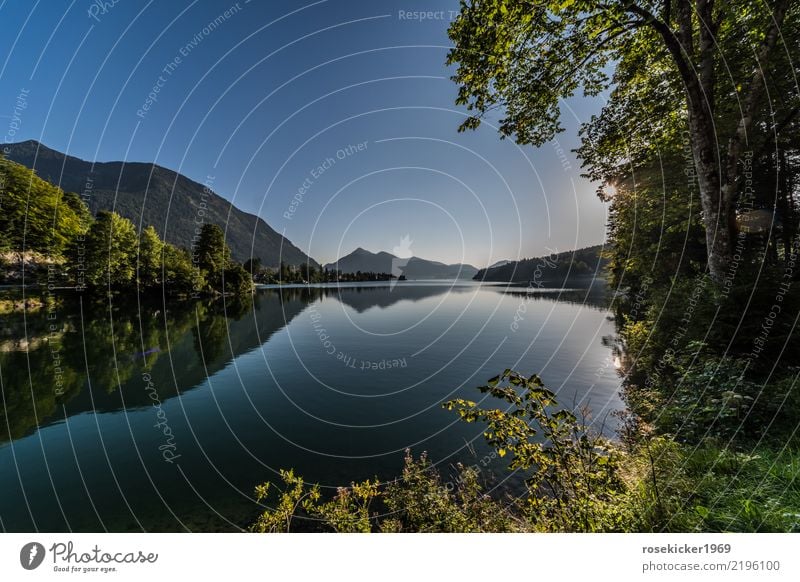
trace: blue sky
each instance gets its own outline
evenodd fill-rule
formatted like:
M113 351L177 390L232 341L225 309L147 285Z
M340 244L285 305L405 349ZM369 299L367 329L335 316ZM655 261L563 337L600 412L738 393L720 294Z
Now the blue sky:
M563 105L566 132L541 149L521 148L485 125L476 132L456 133L464 111L454 105L456 89L444 64L448 45L447 28L457 0L368 2L358 0L299 1L217 0L156 2L125 0L7 0L0 4L0 56L0 133L5 134L19 93L27 90L26 105L13 140L36 139L54 148L88 160L154 161L204 183L246 211L256 213L316 259L324 263L357 247L391 251L408 234L413 253L424 258L481 265L603 242L607 213L570 150L577 145L577 127L602 106L600 100L575 98ZM411 13L422 10L434 13L422 21Z

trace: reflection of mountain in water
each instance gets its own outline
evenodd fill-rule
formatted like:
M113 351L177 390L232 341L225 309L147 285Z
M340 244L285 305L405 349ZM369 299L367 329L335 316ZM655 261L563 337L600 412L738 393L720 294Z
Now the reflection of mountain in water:
M410 301L414 302L445 294L449 291L458 292L463 292L466 288L444 286L397 286L393 288L387 287L361 287L341 289L331 294L342 303L350 307L360 314L374 307L385 309L401 301Z
M92 303L68 298L57 309L55 319L49 319L46 311L15 313L5 317L0 333L0 443L21 437L35 429L87 411L110 412L153 405L143 374L148 374L161 403L200 385L235 358L260 346L315 301L333 299L361 313L375 307L386 309L402 301L419 301L448 293L474 292L476 287L440 285L419 285L285 288L259 290L250 302L191 302L169 305L165 311L161 305L141 305L141 318L122 301L113 303L110 310L107 302ZM605 289L600 287L580 290L549 290L545 293L520 287L490 286L486 288L536 301L559 301L607 309Z
M273 288L263 291L277 294L287 299L301 300L307 303L333 298L362 314L372 307L387 308L401 301L418 301L450 292L455 293L474 292L479 286L461 286L444 283L440 285L407 285L399 284L394 287L388 283L384 285L342 286L304 286ZM495 284L481 285L479 288L535 300L562 302L579 305L584 305L602 310L608 309L609 303L607 286L603 280L595 279L585 288L563 288L532 287L520 284Z
M237 356L258 347L300 313L308 302L301 297L282 297L277 294L258 293L252 302L199 302L171 305L165 312L161 306L142 306L140 319L134 311L105 303L66 301L56 312L57 318L48 321L46 311L28 313L24 321L21 312L8 316L0 333L0 374L3 401L0 410L0 442L21 437L34 429L86 411L107 412L152 405L154 401L142 375L148 374L161 402L199 385Z
M280 294L285 298L292 297L301 297L308 302L333 298L357 311L362 313L374 307L385 309L401 301L418 301L452 292L474 292L475 286L451 286L447 284L437 285L400 285L392 286L388 283L384 285L304 287L291 287L268 290Z

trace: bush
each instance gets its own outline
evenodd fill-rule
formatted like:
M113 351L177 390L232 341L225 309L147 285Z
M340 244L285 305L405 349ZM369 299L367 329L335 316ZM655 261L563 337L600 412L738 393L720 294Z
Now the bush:
M537 376L525 377L507 369L478 390L504 403L502 408L480 408L473 402L461 399L448 402L443 406L455 410L467 422L486 422L485 438L500 456L509 455L510 467L526 472L526 487L518 499L497 499L488 495L477 470L459 465L453 479L446 482L424 454L415 460L407 450L402 476L382 487L375 479L341 488L331 499L324 500L319 486L307 484L292 471L281 471L282 488L266 483L255 488L258 501L272 500L250 529L259 532L318 530L344 532L521 532L800 531L800 452L788 449L776 450L765 444L746 450L736 450L706 437L700 446L689 446L663 436L653 436L641 431L626 450L587 430L584 422L567 410L557 410L554 394L545 388Z
M458 399L443 404L448 409L455 409L466 422L487 422L485 437L501 457L509 455L511 468L524 470L528 475L525 494L517 500L496 500L487 495L475 469L458 465L455 480L445 485L424 454L417 461L407 452L402 476L381 489L376 482L368 481L339 489L334 499L323 501L318 485L308 486L291 471L282 471L283 488L278 493L273 508L265 510L252 527L257 532L297 530L296 516L335 531L384 531L449 532L513 531L611 531L624 529L629 516L619 509L626 486L620 472L622 456L611 443L599 436L590 434L584 424L568 410L554 410L556 399L537 376L526 378L508 369L479 390L505 402L503 409L480 409L474 402ZM258 501L267 499L274 488L268 483L255 488ZM371 505L386 509L386 516L370 511Z

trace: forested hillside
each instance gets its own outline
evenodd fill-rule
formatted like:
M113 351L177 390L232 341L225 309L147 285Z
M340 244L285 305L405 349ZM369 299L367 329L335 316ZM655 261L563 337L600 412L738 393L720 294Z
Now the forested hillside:
M477 280L504 282L533 282L554 285L564 283L571 279L596 277L601 279L605 277L604 269L608 262L602 255L602 244L585 248L515 261L498 266L480 270L473 278Z
M282 262L293 265L305 263L317 264L260 218L245 212L215 193L213 183L200 184L179 173L155 164L135 162L101 162L93 163L63 154L35 141L6 144L7 158L35 170L40 177L59 186L66 191L80 193L93 215L101 210L112 210L141 228L152 226L163 239L179 247L190 247L199 224L214 224L225 230L225 237L235 259L244 262L254 256L266 267L277 268Z

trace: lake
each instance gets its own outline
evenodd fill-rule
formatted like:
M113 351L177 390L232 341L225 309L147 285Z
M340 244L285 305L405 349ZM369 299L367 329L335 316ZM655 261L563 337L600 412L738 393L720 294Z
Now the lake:
M389 479L401 473L405 448L416 454L425 451L444 472L456 462L479 465L495 492L515 491L523 477L510 474L483 443L481 425L463 423L440 405L453 397L481 400L477 387L506 368L539 375L566 408L589 406L596 428L611 434L616 424L611 412L623 408L618 394L620 382L608 340L616 334L601 290L531 290L465 282L405 282L317 287L258 288L252 299L161 304L67 296L54 308L5 314L0 331L0 374L3 402L0 414L0 530L13 531L236 531L247 526L259 512L252 491L262 481L276 481L278 469L293 468L308 481L332 488L365 478Z

